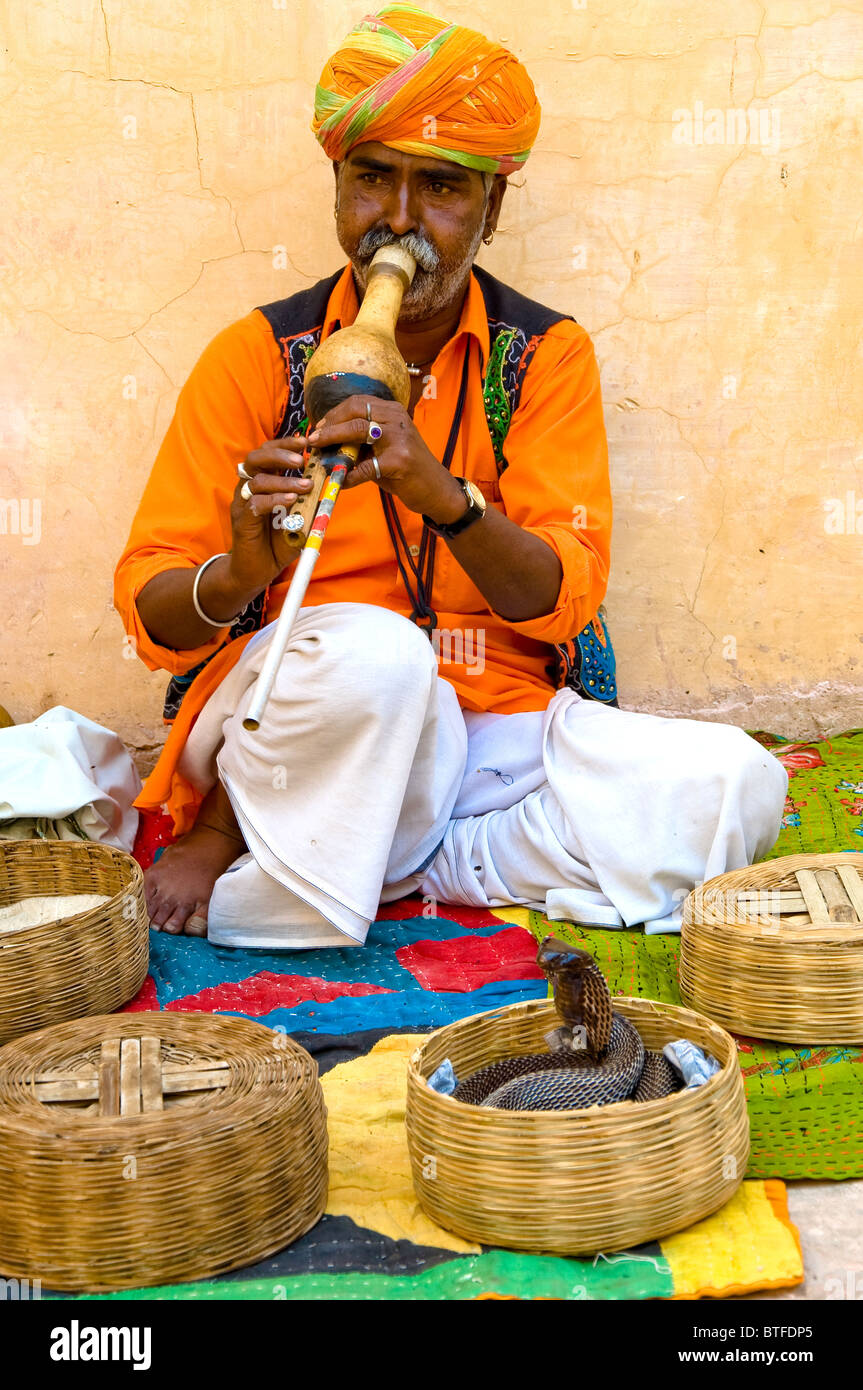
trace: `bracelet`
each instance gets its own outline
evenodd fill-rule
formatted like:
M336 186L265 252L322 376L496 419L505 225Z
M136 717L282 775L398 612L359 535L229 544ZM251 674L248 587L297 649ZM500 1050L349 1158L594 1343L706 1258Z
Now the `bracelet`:
M225 621L216 621L212 619L202 610L198 594L200 581L207 568L220 558L225 558L228 553L223 552L211 557L200 566L196 574L192 591L192 599L195 610L200 619L211 626L217 628L228 628L233 619Z

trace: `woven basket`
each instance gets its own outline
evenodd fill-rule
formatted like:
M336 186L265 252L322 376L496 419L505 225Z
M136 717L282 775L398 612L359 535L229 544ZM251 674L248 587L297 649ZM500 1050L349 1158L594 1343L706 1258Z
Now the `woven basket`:
M249 1020L214 1016L140 1012L74 1021L27 1035L0 1049L0 1273L39 1280L48 1288L97 1292L206 1278L254 1262L283 1248L314 1225L324 1211L327 1189L326 1113L315 1060L290 1038Z
M647 1103L626 1101L580 1111L519 1113L467 1105L429 1089L426 1080L447 1056L461 1078L508 1055L547 1051L544 1036L559 1019L551 1002L533 1001L477 1015L438 1030L413 1054L409 1062L406 1126L415 1190L423 1211L443 1227L480 1244L564 1255L626 1249L682 1229L714 1212L731 1198L743 1178L749 1155L749 1127L735 1045L727 1033L706 1019L685 1009L644 1000L614 997L614 1007L635 1025L649 1049L686 1036L719 1059L722 1069L701 1087Z
M735 1032L771 1040L808 1044L863 1044L863 854L833 853L782 857L713 878L692 892L684 903L679 978L682 999Z
M149 951L149 928L141 868L131 856L117 849L92 842L36 841L0 842L0 906L7 906L26 897L87 893L110 894L110 901L76 916L0 936L0 1043L53 1023L116 1010L136 995L146 977Z
M0 1043L53 1023L118 1009L137 994L146 978L150 938L142 871L137 862L120 850L86 841L0 841L0 908L25 898L92 892L110 895L110 901L77 916L0 936Z

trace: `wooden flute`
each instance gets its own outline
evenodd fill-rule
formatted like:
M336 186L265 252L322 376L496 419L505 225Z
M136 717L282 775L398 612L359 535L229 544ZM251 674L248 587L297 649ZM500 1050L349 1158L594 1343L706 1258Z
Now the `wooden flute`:
M371 262L367 287L355 323L328 336L309 360L304 377L304 395L308 416L313 427L330 409L349 396L360 394L398 401L407 408L410 398L410 376L395 341L395 330L404 293L410 285L417 265L413 257L398 243L379 248ZM312 451L303 474L314 482L306 495L298 499L278 531L286 565L292 562L298 549L302 549L243 722L243 728L255 732L259 727L297 615L305 596L342 483L363 446L361 442Z

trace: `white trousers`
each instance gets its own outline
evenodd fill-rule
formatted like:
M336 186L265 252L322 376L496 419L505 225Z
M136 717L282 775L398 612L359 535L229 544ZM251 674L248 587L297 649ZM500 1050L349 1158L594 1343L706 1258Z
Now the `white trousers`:
M380 902L418 891L445 903L497 907L517 904L543 909L550 918L610 927L644 924L647 931L679 930L682 900L697 883L752 862L771 848L780 829L788 775L775 758L736 726L626 712L559 690L544 711L509 715L462 712L453 688L437 674L437 661L427 637L405 618L378 607L341 602L300 611L260 729L249 733L241 725L274 625L256 635L198 717L180 766L202 793L222 779L249 850L217 883L209 908L209 938L216 944L277 949L362 944Z

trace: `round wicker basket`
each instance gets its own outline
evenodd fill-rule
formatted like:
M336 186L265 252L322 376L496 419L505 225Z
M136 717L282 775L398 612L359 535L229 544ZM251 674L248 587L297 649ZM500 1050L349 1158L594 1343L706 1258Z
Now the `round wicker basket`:
M832 853L781 857L711 879L691 893L684 904L679 977L683 1000L733 1031L766 1039L805 1044L863 1044L863 853Z
M254 1262L283 1248L314 1225L325 1208L327 1189L326 1113L315 1060L289 1037L248 1020L227 1017L140 1012L74 1021L27 1035L0 1049L0 1273L39 1280L48 1288L98 1292L204 1278Z
M0 841L0 906L7 906L29 896L53 896L84 893L109 895L110 901L76 916L0 936L0 1043L49 1024L115 1010L135 996L146 977L149 951L149 927L141 869L133 858L119 849L91 842L36 841Z
M415 1189L423 1211L443 1227L478 1243L522 1250L576 1255L624 1249L678 1231L711 1214L729 1200L743 1178L749 1156L749 1126L735 1044L721 1028L689 1010L645 1000L614 997L614 1009L631 1020L650 1049L685 1036L719 1059L722 1069L701 1087L646 1103L625 1101L582 1111L512 1112L467 1105L429 1089L426 1080L447 1056L460 1078L505 1056L545 1051L544 1036L559 1019L551 1002L532 1001L477 1015L438 1030L414 1053L409 1061L406 1126Z

